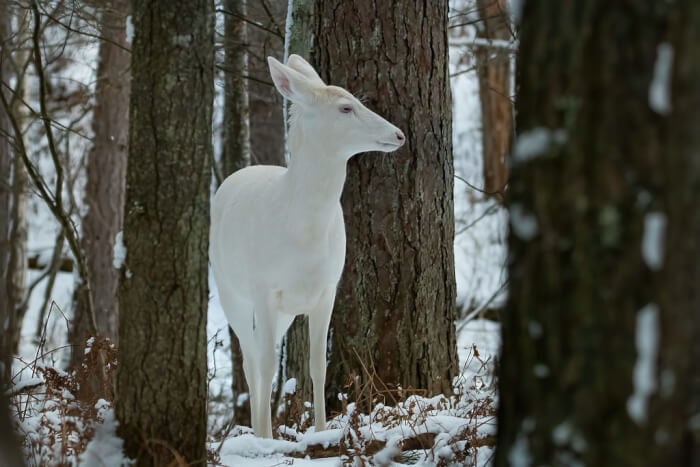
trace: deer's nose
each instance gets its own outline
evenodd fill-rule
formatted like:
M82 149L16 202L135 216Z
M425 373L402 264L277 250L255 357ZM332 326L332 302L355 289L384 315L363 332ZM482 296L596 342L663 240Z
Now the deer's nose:
M406 139L404 134L401 130L397 130L395 135L399 143L403 145L405 143L405 139Z

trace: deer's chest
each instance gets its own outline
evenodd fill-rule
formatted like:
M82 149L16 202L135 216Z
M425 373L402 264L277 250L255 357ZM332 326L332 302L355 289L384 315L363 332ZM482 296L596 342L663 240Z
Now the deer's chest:
M278 257L274 267L274 271L269 277L274 279L270 284L269 306L274 310L292 314L305 313L316 307L323 292L336 287L342 273L345 257L345 240L344 231L342 224L320 238L311 234L306 238L302 236L290 242L285 255Z

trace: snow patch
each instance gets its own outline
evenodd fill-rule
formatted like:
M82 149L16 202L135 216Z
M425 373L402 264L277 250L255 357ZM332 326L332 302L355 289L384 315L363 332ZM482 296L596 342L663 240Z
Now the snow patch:
M249 393L245 392L247 393L242 393L238 394L236 402L236 407L242 407L249 398Z
M527 212L521 204L516 203L511 206L509 213L510 213L510 224L516 236L523 240L527 241L533 239L538 232L538 225L536 217L531 213Z
M126 258L127 254L127 250L123 242L123 231L119 231L115 236L115 243L113 249L113 267L118 270L121 269Z
M510 467L530 467L532 462L529 451L529 447L527 437L521 432L518 436L509 453L508 454L508 459Z
M536 377L541 379L544 378L548 377L550 373L549 367L545 364L539 363L540 364L536 364L533 368L533 372Z
M667 220L665 214L658 212L650 212L645 215L644 222L644 229L641 247L643 260L652 271L659 271L663 265L664 246L665 238L665 232Z
M573 434L573 430L570 421L564 421L558 425L554 428L552 434L552 438L555 444L559 446L564 446L568 444Z
M651 303L638 311L636 319L636 335L635 340L637 351L637 358L634 369L633 378L634 391L627 403L627 409L631 419L640 424L647 420L648 397L656 391L656 360L659 343L658 320L659 310L657 304Z
M126 31L126 43L127 45L131 45L133 41L134 35L134 27L131 14L130 15L126 17L126 23L125 27Z
M649 87L649 105L652 110L662 115L668 115L671 111L670 85L674 51L672 46L668 42L663 42L657 46L657 54L653 72L653 76L652 81Z
M691 430L695 431L700 430L700 413L697 413L689 418L688 423L688 428Z
M33 377L31 378L23 379L12 385L10 388L5 391L5 395L16 394L22 392L26 388L34 386L38 386L44 384L44 379L40 377Z
M95 429L94 436L87 445L85 450L79 457L79 465L84 466L121 466L130 465L134 462L124 456L123 451L123 440L117 436L116 432L118 423L109 402L101 399L94 405L98 412L97 418L102 422L95 425Z
M284 395L285 394L292 394L296 393L297 382L296 378L289 378L284 384L282 390Z
M538 127L531 130L521 133L518 137L515 143L512 160L514 165L521 164L532 160L543 154L553 145L562 145L566 143L568 139L566 130L562 129L551 129L542 127Z
M529 334L532 338L537 339L541 337L543 333L543 329L541 324L538 322L534 320L530 320L528 324L528 326Z

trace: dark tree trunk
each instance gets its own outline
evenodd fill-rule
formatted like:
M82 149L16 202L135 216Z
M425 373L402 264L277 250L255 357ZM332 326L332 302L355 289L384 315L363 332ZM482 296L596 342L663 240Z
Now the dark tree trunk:
M477 66L482 117L482 131L484 190L486 193L503 193L508 180L508 166L505 158L510 149L513 130L513 120L510 83L510 50L499 46L479 46L476 51ZM490 40L507 41L511 39L511 33L505 0L477 0L478 9L482 19L480 36Z
M108 338L116 343L118 334L118 315L117 296L119 272L114 266L113 255L116 234L122 229L128 147L128 121L130 82L129 66L130 56L127 49L125 20L129 10L129 0L113 0L102 8L100 49L92 124L94 135L93 146L87 162L87 180L85 190L85 200L88 210L82 221L82 232L81 245L86 254L87 266L91 280L95 319L100 336ZM71 341L74 364L79 364L83 358L86 339L90 336L85 289L79 289L76 293L76 306Z
M14 425L12 421L12 414L9 407L9 401L3 390L0 394L0 432L3 436L0 436L0 465L8 467L22 467L25 465L20 447L19 440L14 430ZM5 388L6 381L0 375L0 388ZM0 5L0 10L3 8Z
M284 152L284 126L281 97L270 81L267 56L272 56L281 60L284 50L284 22L286 15L287 1L250 0L247 4L247 14L250 19L264 26L266 30L251 25L248 31L249 45L248 52L249 96L250 118L250 160L254 164L285 165Z
M370 376L363 369L363 365L378 378L391 388L421 389L431 393L452 393L452 377L457 371L455 335L455 282L453 252L453 167L451 149L451 114L447 56L447 2L443 0L425 3L406 0L396 2L320 0L315 5L315 45L312 56L325 81L366 94L368 106L405 131L408 143L395 154L367 154L356 157L349 164L347 181L342 200L347 231L347 257L332 320L328 389L329 405L337 406L337 392L347 392L347 377L357 375L361 388Z
M234 14L225 16L225 25L224 92L223 143L221 161L223 178L250 164L250 145L248 89L245 77L247 70L247 25L241 18L246 16L246 2L242 0L225 0L224 9ZM241 425L250 425L250 407L249 400L238 405L239 395L248 393L248 387L245 378L240 344L233 330L229 327L232 363L232 385L234 408L234 423Z
M696 131L700 115L700 58L695 47L700 39L700 4L689 2L659 4L642 1L554 1L526 2L521 31L517 126L520 134L515 147L510 189L511 235L510 294L504 319L496 466L514 465L514 457L531 465L700 466L700 424L697 420L700 398L700 287L700 210L696 209L700 191L700 134ZM654 76L663 69L669 46L673 49L670 110L658 96L663 94L664 80Z
M174 449L189 464L205 464L207 376L206 369L206 322L208 298L207 275L209 208L212 151L211 140L214 52L214 3L207 0L174 0L167 2L133 2L135 37L131 53L132 84L130 122L129 157L124 225L124 241L128 252L119 287L120 335L116 410L127 454L141 465L166 465L175 460Z

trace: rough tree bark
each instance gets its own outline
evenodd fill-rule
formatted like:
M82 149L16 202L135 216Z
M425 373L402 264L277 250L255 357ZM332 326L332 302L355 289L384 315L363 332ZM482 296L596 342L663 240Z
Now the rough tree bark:
M510 79L510 50L500 47L479 46L476 50L477 70L482 116L482 132L484 191L493 194L502 193L508 181L508 168L506 157L510 150L513 130L513 120ZM476 0L481 20L480 36L487 39L507 41L511 39L511 33L505 0Z
M700 115L700 58L695 47L700 39L700 4L689 2L659 4L638 0L623 2L552 0L526 3L522 19L517 124L520 133L515 148L510 193L511 234L510 293L504 319L496 466L514 465L517 460L533 465L700 466L700 383L700 244L700 210L696 209L700 191L700 135L696 130ZM670 108L663 97L670 88Z
M320 0L315 5L315 36L312 57L324 80L366 94L368 106L404 130L408 143L394 155L368 154L357 156L349 164L347 181L342 201L347 229L347 258L332 320L328 389L328 403L337 406L337 392L347 392L348 375L356 375L361 388L370 376L363 371L363 364L390 388L419 388L430 393L452 393L452 378L457 372L455 333L455 282L453 252L453 169L451 149L451 115L447 55L447 1L417 2L406 0L396 2Z
M235 171L250 165L250 138L248 88L245 76L247 69L247 27L242 18L246 16L246 0L225 0L224 7L230 14L225 15L224 62L224 106L221 165L224 179ZM234 423L240 425L250 425L250 411L249 400L238 404L239 395L249 393L243 368L242 354L239 341L232 329L229 327L232 363L232 385L234 409Z
M124 225L124 241L128 252L119 289L119 359L116 410L127 454L141 465L168 465L176 460L175 451L189 464L205 464L207 376L206 369L206 322L208 298L207 273L209 206L212 150L211 141L214 53L214 6L211 0L175 0L167 2L132 2L135 36L132 48L132 85L130 119L129 157Z
M118 306L117 296L119 273L112 262L116 234L121 230L123 217L128 144L128 121L130 82L129 66L130 58L126 41L126 17L129 11L129 0L112 0L107 4L101 5L101 37L92 125L94 134L93 146L87 161L87 180L85 190L85 203L88 210L82 221L82 232L81 245L86 254L87 264L93 285L92 292L96 322L100 336L109 338L116 343L118 335ZM76 306L71 339L73 364L82 362L86 339L90 336L85 291L79 288L76 292Z

